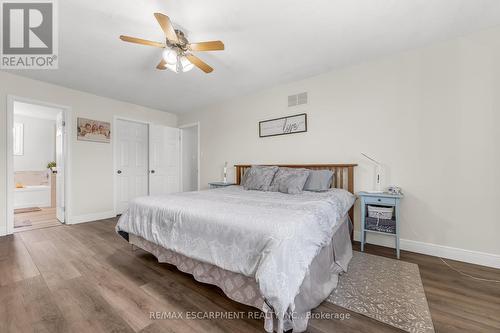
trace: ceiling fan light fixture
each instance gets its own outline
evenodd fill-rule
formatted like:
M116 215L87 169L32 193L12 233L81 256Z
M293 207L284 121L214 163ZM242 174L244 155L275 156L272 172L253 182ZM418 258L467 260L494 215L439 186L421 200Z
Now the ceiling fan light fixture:
M213 68L192 53L202 51L219 51L225 49L223 42L219 40L205 41L194 43L190 43L181 30L174 29L171 20L167 15L160 13L153 13L164 34L165 38L163 42L157 42L129 36L121 35L120 39L125 42L156 47L162 50L162 59L155 69L162 70L168 69L176 73L187 72L196 67L207 74L213 72Z
M182 56L181 58L180 56L180 63L182 68L182 72L187 72L193 69L194 67L194 65L188 60L186 56Z
M165 48L163 51L163 55L162 53L163 58L167 64L173 65L175 66L177 62L177 52L174 50L169 48Z

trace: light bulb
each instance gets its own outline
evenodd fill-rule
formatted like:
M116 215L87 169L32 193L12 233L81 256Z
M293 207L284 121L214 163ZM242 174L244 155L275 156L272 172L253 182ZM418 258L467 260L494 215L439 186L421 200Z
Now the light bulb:
M194 66L187 58L188 57L182 56L180 59L180 61L182 69L183 72L187 72L191 70Z
M165 48L162 55L165 62L167 62L167 64L170 64L175 65L177 61L177 53L176 51L169 48Z

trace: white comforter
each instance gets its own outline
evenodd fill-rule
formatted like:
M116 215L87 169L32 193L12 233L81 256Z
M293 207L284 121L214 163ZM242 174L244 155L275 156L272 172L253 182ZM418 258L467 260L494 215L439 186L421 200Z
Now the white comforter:
M297 294L312 261L322 247L328 244L338 223L354 203L354 196L345 190L334 189L322 193L307 192L297 195L293 195L276 192L248 191L239 186L211 190L181 193L170 195L138 198L130 203L128 211L119 219L117 230L134 234L163 247L194 259L218 266L224 269L255 278L265 299L272 305L281 323L285 311L294 309L293 301Z

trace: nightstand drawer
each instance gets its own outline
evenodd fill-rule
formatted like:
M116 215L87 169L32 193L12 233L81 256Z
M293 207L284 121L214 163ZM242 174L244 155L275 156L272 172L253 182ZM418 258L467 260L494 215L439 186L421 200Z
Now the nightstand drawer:
M373 204L388 205L395 206L396 204L396 199L394 198L390 198L372 197L364 197L364 200L365 204Z

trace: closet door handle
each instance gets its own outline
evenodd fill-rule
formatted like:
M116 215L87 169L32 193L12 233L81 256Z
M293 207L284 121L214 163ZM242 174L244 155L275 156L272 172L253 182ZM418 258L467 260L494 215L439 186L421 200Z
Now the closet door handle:
M155 170L152 170L150 171L152 175L153 174L155 173Z
M117 170L117 174L121 174L123 172L121 170Z

